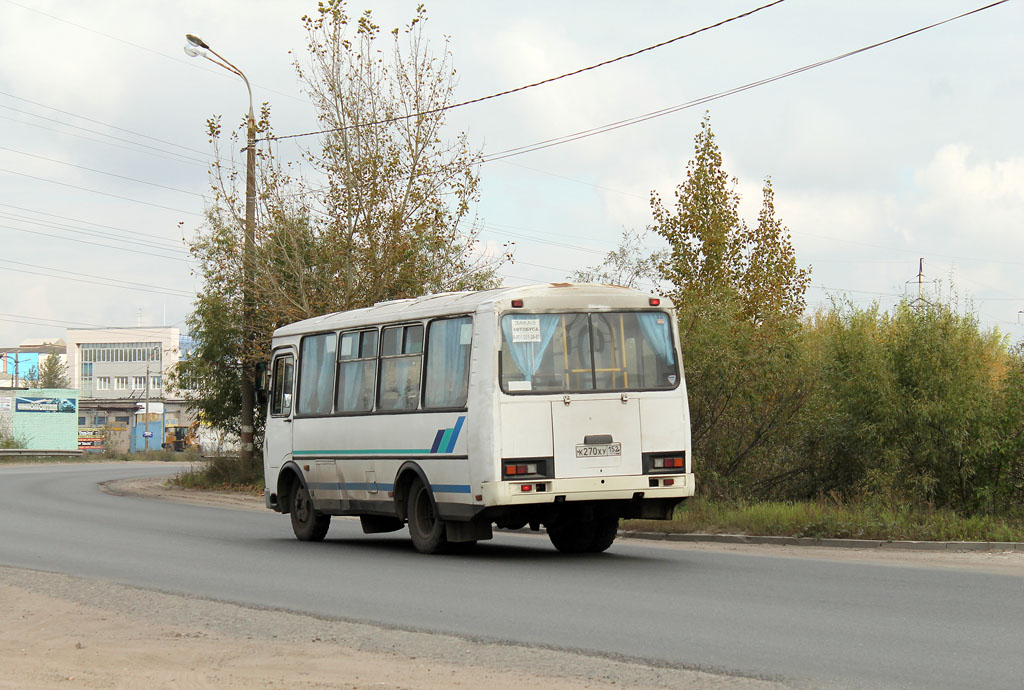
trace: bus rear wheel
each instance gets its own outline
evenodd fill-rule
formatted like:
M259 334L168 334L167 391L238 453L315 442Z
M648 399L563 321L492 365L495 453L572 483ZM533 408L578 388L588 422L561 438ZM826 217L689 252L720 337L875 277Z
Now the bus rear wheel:
M597 553L605 551L610 547L617 535L618 523L618 517L596 517L589 520L577 518L565 519L547 526L548 536L552 543L561 553Z
M292 488L290 507L291 522L294 534L299 540L319 542L324 540L330 525L331 516L319 514L315 511L308 489L302 482L296 481Z
M429 487L420 479L416 479L410 487L407 506L408 525L411 538L415 547L419 552L429 554L443 551L447 544L445 522L438 518L435 503Z

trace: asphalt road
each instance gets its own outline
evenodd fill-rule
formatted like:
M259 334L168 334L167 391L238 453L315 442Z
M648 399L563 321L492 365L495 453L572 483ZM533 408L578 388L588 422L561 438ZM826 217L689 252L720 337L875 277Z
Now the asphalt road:
M270 512L240 511L105 494L96 485L105 480L168 473L167 465L141 467L114 464L0 468L0 564L57 572L227 601L419 630L448 632L486 639L634 657L675 665L782 679L813 686L908 688L1022 688L1024 677L1024 578L971 571L702 551L664 545L622 542L603 555L568 557L555 552L545 537L501 533L469 555L426 556L415 553L405 531L384 536L363 536L357 521L336 519L324 544L300 543L292 537L287 517Z

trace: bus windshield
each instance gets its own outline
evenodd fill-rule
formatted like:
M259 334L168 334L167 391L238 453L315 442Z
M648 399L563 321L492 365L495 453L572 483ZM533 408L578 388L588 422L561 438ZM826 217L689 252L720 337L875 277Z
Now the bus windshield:
M553 393L672 389L678 385L679 375L669 316L662 311L539 314L507 314L502 317L501 388L507 393Z

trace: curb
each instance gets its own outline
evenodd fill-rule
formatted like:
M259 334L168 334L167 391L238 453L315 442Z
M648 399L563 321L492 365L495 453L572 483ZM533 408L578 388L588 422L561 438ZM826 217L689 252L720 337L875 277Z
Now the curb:
M737 534L664 533L621 530L619 536L625 538L682 542L704 542L746 544L756 544L866 549L875 548L932 551L1017 551L1024 552L1024 542L903 541L821 538L778 536L756 536Z

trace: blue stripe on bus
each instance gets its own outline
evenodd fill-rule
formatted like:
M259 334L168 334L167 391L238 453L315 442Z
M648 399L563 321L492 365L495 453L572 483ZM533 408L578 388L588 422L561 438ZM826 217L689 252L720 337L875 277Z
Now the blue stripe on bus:
M335 449L333 450L297 450L293 451L293 455L302 455L306 456L315 455L371 455L394 454L417 454L426 455L432 452L428 449Z
M463 415L458 417L454 427L437 430L430 449L341 449L319 450L293 450L293 456L357 456L380 455L416 455L449 454L453 452L462 428L467 417Z
M452 454L461 429L466 418L465 416L459 416L453 430L452 434L445 452Z
M461 485L453 484L447 485L439 484L437 485L432 485L431 488L434 493L448 493L467 494L471 493L471 485Z
M311 482L307 485L314 490L335 491L349 490L350 491L368 491L375 488L379 491L394 491L394 484L376 483L360 483L352 482L348 483L334 482ZM431 487L434 493L445 493L466 494L471 493L471 485L445 484L438 484Z

